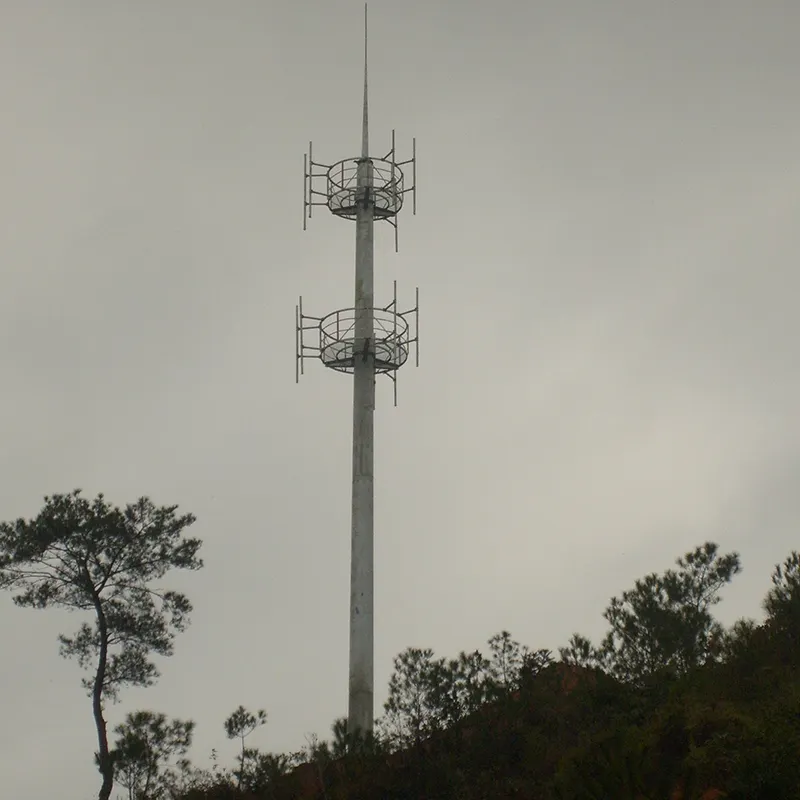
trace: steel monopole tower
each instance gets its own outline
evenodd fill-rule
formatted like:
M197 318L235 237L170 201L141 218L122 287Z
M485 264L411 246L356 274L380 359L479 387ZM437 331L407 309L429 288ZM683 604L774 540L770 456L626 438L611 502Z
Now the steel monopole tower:
M348 721L348 734L363 734L372 731L374 712L374 424L376 376L385 375L393 380L395 405L397 400L397 370L407 362L413 345L418 365L418 289L413 309L398 311L396 280L390 304L376 307L374 297L374 223L384 221L393 226L397 251L397 219L407 193L416 212L416 147L413 139L411 159L397 161L394 130L389 152L381 158L370 156L369 139L367 20L365 5L363 99L360 156L329 164L314 161L311 142L304 160L304 229L315 205L325 205L335 216L355 222L355 280L354 305L317 318L303 313L302 296L296 309L296 381L303 373L304 363L308 358L320 360L326 368L353 375L352 492ZM406 181L404 169L411 172L411 181Z

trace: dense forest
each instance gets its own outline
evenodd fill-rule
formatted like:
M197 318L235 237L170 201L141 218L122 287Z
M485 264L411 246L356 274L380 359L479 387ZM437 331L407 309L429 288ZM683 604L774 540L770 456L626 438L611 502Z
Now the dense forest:
M76 658L84 669L98 736L95 760L101 777L100 800L108 800L114 791L127 800L388 800L410 798L432 800L716 800L800 800L800 553L793 551L774 570L763 603L763 622L743 618L726 630L713 616L722 590L741 570L740 557L708 542L679 558L671 569L645 576L609 602L603 614L609 629L596 645L578 633L557 653L523 646L504 630L491 638L485 648L442 658L429 649L410 647L395 658L386 703L370 737L349 736L345 719L335 720L328 739L310 738L302 752L282 754L266 753L251 745L251 736L268 721L267 710L239 707L220 723L220 735L237 742L239 754L234 764L197 768L189 758L195 724L146 709L132 713L108 735L104 703L127 685L149 686L158 678L152 655L170 656L176 635L186 626L192 605L186 596L166 590L160 583L171 569L200 569L200 541L183 536L194 517L176 515L176 507L156 507L145 497L121 511L99 497L90 502L77 493L49 497L37 518L0 524L0 587L12 590L17 606L72 608L90 615L75 635L60 637L63 656Z

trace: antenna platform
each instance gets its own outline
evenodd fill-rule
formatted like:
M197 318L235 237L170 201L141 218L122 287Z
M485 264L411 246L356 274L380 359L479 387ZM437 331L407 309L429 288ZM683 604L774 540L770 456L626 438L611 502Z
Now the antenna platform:
M370 203L375 221L388 221L395 229L395 251L399 250L397 216L403 206L406 193L412 196L412 213L416 215L416 140L412 138L412 157L403 161L396 161L395 131L392 131L391 149L383 158L363 157L341 160L331 165L313 161L313 143L309 141L309 151L304 156L304 203L303 226L305 231L314 206L327 206L335 216L352 220L357 219L358 209ZM368 176L365 187L359 185L359 176L363 163L368 166ZM406 177L402 168L409 165L411 173L411 185L406 187ZM318 188L322 181L324 189Z
M407 362L413 346L416 366L419 366L419 344L418 329L419 307L419 291L417 287L414 307L402 312L397 310L397 282L394 280L394 300L384 308L372 308L373 328L373 338L365 346L357 347L355 332L357 313L355 308L340 309L321 317L304 314L302 295L296 308L296 383L304 372L304 362L308 359L320 360L324 366L335 371L350 374L354 373L356 361L372 356L375 373L385 375L393 381L394 404L397 405L397 371Z

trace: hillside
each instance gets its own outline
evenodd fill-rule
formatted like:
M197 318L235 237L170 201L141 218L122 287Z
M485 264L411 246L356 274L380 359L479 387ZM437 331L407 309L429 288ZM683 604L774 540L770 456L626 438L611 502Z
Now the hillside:
M793 800L800 797L800 670L798 666L797 628L793 638L776 625L762 625L741 636L723 661L701 666L679 678L667 671L652 675L641 687L627 686L600 670L559 663L548 665L507 698L490 703L451 728L438 731L413 746L398 751L319 759L302 765L258 791L245 794L226 786L187 792L180 800L291 800L397 800L423 797L427 800L602 800L715 800Z

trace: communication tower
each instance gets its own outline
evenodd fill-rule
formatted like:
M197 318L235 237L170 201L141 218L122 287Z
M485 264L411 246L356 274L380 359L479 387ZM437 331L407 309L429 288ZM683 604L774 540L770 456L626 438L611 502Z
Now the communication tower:
M355 222L355 304L318 317L305 314L301 296L296 309L296 382L300 380L306 359L318 359L327 368L353 376L352 492L348 732L361 734L372 731L374 711L374 527L374 435L375 383L377 375L387 375L393 382L394 399L397 403L397 372L408 360L413 346L416 365L419 359L418 339L419 293L417 288L414 308L399 311L395 280L392 301L383 307L374 305L374 222L383 220L393 226L397 251L398 216L409 193L416 214L416 142L412 140L412 158L398 162L393 131L389 153L379 158L369 155L367 43L367 9L364 5L364 72L361 156L326 164L314 160L311 142L304 158L304 230L315 206L325 205L334 216Z

